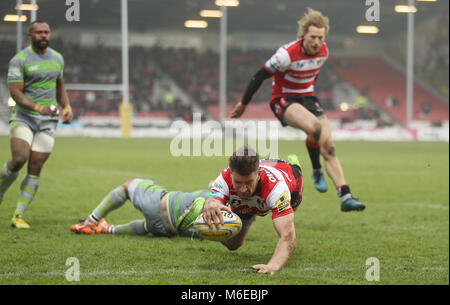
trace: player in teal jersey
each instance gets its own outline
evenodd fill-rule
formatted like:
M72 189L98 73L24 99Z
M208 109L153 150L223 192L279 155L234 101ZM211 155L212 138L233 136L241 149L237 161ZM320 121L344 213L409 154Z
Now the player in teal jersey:
M70 123L74 118L63 80L64 61L61 54L49 47L50 37L50 26L44 21L35 21L29 27L28 34L31 44L13 57L9 63L8 76L7 80L11 96L16 103L10 123L11 150L12 158L1 167L0 174L0 204L6 191L16 179L21 168L28 162L27 172L21 184L20 193L17 207L12 219L12 226L16 228L30 228L29 224L24 221L24 215L35 196L39 185L41 169L53 150L55 132L58 121L58 104L62 109L62 123Z
M177 235L195 236L191 229L194 221L200 213L206 198L210 196L210 190L202 190L194 192L168 191L162 186L151 180L133 179L125 182L110 192L85 220L71 226L70 230L75 233L89 234L113 234L146 235L150 233L156 236L162 236L169 237ZM104 218L111 212L123 206L127 200L131 201L135 208L141 212L145 218L144 220L135 220L127 224L119 225L113 225L108 223Z

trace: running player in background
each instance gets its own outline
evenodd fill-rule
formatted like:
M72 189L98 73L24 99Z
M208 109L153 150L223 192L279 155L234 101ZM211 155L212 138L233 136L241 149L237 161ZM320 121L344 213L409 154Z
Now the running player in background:
M12 226L19 229L30 228L29 224L25 222L24 215L35 196L39 185L41 169L53 150L55 133L58 120L58 104L63 108L62 118L63 123L71 123L73 116L63 80L64 61L62 55L49 47L50 37L50 26L44 21L35 21L29 26L28 35L31 45L21 51L12 58L9 64L8 77L8 83L11 96L16 103L10 123L10 142L12 158L2 166L0 173L0 204L6 191L16 179L21 168L28 162L27 173L22 181L18 203L12 219Z
M290 126L304 131L307 135L306 144L312 164L314 185L319 192L326 192L328 187L324 177L319 155L323 157L326 171L333 182L341 201L341 211L359 211L364 209L365 205L354 198L347 183L332 140L330 126L318 99L314 94L314 84L322 66L328 58L328 49L324 41L329 29L329 19L316 10L310 9L299 22L298 39L281 47L252 78L244 94L242 101L237 104L231 114L231 118L239 118L245 111L247 105L264 80L273 77L273 84L270 105L273 112L283 126Z
M274 274L288 261L295 248L296 237L294 223L294 211L301 203L303 186L301 170L298 159L295 155L288 156L289 163L282 160L259 160L258 154L252 149L246 146L236 151L230 158L229 167L224 170L212 184L211 197L205 201L203 209L203 216L206 223L212 228L211 219L216 224L223 223L222 210L236 213L242 219L242 230L234 237L222 242L229 250L235 250L243 245L252 223L257 215L264 216L271 213L274 227L279 237L278 243L271 259L267 264L258 264L251 267L259 273Z
M196 237L190 228L202 209L205 199L210 196L210 190L204 190L188 193L177 191L168 191L163 187L151 180L136 179L132 179L125 182L110 192L85 220L77 224L71 226L70 230L75 233L89 234L116 234L139 235L146 235L150 233L156 236L162 236L169 237L177 235L191 236ZM118 209L124 205L127 200L131 201L134 207L138 210L145 216L145 220L135 220L127 224L119 225L113 225L108 223L104 218L111 212Z

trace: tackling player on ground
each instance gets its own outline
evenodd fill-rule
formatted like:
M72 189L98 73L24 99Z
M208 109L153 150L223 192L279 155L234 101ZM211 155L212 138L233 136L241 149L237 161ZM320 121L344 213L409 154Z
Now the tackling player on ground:
M239 118L245 111L247 105L264 80L273 77L272 94L270 104L272 110L283 126L290 126L304 131L307 135L306 144L312 164L314 185L319 192L326 192L328 188L325 180L320 162L320 154L323 158L326 171L336 187L337 193L340 198L342 211L359 211L364 209L365 205L354 198L347 183L332 140L330 126L318 99L314 95L314 84L322 66L328 57L328 49L324 41L329 29L329 20L318 11L310 9L299 22L298 39L280 48L252 78L244 94L242 101L236 105L231 114L231 118Z
M206 223L212 228L211 219L216 224L223 223L222 210L236 213L242 219L242 230L234 237L222 242L229 250L235 250L243 245L255 216L264 216L271 213L274 227L279 237L278 243L272 257L267 264L257 264L251 267L259 273L272 274L281 268L289 259L295 248L296 237L294 223L294 210L301 204L303 184L301 169L297 157L293 155L289 156L288 162L281 160L259 160L258 154L252 149L248 147L244 147L235 152L230 158L229 165L212 184L211 197L205 201L203 209L203 216Z
M204 200L210 196L210 190L203 190L189 193L177 191L168 191L162 186L149 179L132 179L125 182L110 192L85 220L77 224L71 226L70 230L75 233L89 234L116 234L139 235L146 235L150 233L156 236L162 236L169 237L177 235L183 235L195 237L193 231L190 230L195 220L199 214L203 206ZM127 200L130 200L135 208L141 212L145 216L145 220L135 220L127 224L119 225L113 225L108 223L104 218L111 212L118 209L124 205Z
M30 228L29 224L24 221L24 214L35 197L40 181L41 169L53 150L55 133L58 120L58 103L63 109L63 123L71 123L73 116L68 97L64 85L63 79L64 61L62 55L49 47L50 37L50 29L48 23L41 21L35 21L29 26L28 34L31 44L13 57L9 63L8 82L10 93L16 104L10 123L10 142L12 158L2 166L0 173L0 204L2 201L5 193L18 176L19 170L28 162L27 173L22 181L18 203L12 219L12 226L19 229Z

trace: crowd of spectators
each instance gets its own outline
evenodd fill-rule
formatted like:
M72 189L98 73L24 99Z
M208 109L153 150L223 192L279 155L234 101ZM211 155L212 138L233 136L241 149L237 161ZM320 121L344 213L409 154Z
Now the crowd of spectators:
M447 97L449 96L449 19L448 12L443 13L421 23L416 26L416 35L414 57L414 74ZM406 51L404 42L399 44L397 37L391 42L392 48L392 52L390 52L396 60L406 66Z
M168 91L158 95L154 94L155 83L161 79L160 73L166 73L184 90L206 110L208 106L217 104L219 100L219 53L209 50L203 51L187 48L166 48L154 47L150 48L132 47L129 49L130 67L130 101L133 105L136 112L141 113L156 111L164 111L174 116L184 116L185 112L191 109L186 101L179 97L171 95L169 86L160 85L159 88ZM51 46L63 54L65 61L64 79L66 84L121 84L121 56L120 49L108 48L100 46L93 48L83 48L76 44L66 43L59 39L52 39ZM229 103L235 103L240 100L252 75L263 66L265 62L275 50L251 50L245 51L233 49L228 51L227 62L227 98ZM81 91L69 90L70 99L77 116L89 114L109 115L117 113L117 106L121 101L121 92L107 91ZM15 53L14 43L0 42L1 70L6 78L8 61ZM254 97L252 103L269 102L271 91L271 81L265 81ZM316 87L329 92L333 86L326 68L320 74ZM323 106L327 109L334 109L328 94L323 94Z
M209 106L219 104L219 53L210 50L202 51L190 48L130 47L129 51L130 65L130 100L137 114L142 115L158 113L170 117L182 117L190 121L192 113L192 105L182 97L174 95L169 84L164 84L162 74L169 76L175 83L203 108L206 112ZM78 45L66 43L58 39L52 39L51 46L62 53L65 59L65 67L64 78L66 84L121 84L121 49L98 46L94 48L83 48ZM255 72L259 70L276 50L250 50L230 49L227 55L227 102L233 104L240 100L250 79ZM69 90L69 96L76 116L87 115L117 115L118 106L121 101L121 92L113 91L83 91ZM323 66L315 85L317 94L324 110L335 110L340 106L333 103L333 88L340 80L333 71L333 60ZM0 65L2 76L6 78L8 61L15 53L15 45L10 42L0 41ZM271 93L271 80L266 80L253 98L252 103L268 103ZM334 64L342 64L338 61Z
M429 83L444 94L449 97L449 27L448 29L449 20L448 11L447 14L442 14L438 19L436 28L428 31L425 37L429 37L429 42L427 46L421 46L423 47L427 47L424 60L417 62L418 67L417 72L421 78L425 79Z

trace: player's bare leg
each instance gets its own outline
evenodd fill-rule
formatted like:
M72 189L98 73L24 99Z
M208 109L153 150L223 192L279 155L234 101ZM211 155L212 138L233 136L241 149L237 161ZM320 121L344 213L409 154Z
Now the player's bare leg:
M6 181L6 185L2 185L3 193L12 183L17 177L20 170L29 159L31 154L30 149L30 144L26 140L16 137L12 137L10 141L12 158L7 162L2 171L2 184ZM25 229L30 228L29 224L27 224L23 218L23 214L33 198L35 190L35 181L31 182L32 186L28 189L28 183L24 187L24 183L29 181L27 174L22 182L18 206L11 223L14 228Z
M328 189L327 184L324 178L322 168L320 162L320 142L319 142L322 131L322 126L318 118L309 111L303 106L299 104L291 104L286 110L284 117L285 121L289 126L303 130L307 136L306 144L313 168L313 173L314 187L320 192L326 192Z
M287 107L284 117L286 123L290 126L304 131L309 139L315 142L319 141L321 133L321 125L318 119L310 112L306 108L299 104L295 103Z
M12 158L7 163L8 169L13 172L18 172L25 164L28 160L30 155L30 146L28 142L22 139L18 138L11 138L10 142L11 144L11 148Z
M24 214L27 210L34 198L37 192L39 186L40 180L40 174L43 166L48 159L51 153L46 153L31 151L29 154L27 173L23 179L21 185L19 197L16 209L13 216L12 221L12 226L16 228L29 228L29 226L24 220Z
M44 153L40 152L32 151L30 155L30 158L28 164L28 174L36 176L40 176L41 171L45 163L48 159L50 155L50 153Z
M338 195L341 200L341 211L359 211L365 209L365 205L355 199L352 195L349 187L346 183L343 170L340 162L337 156L334 144L333 143L331 135L331 129L327 119L323 117L320 121L322 127L321 130L320 144L321 154L324 160L324 163L327 173L335 185Z
M30 152L30 145L24 140L17 138L11 138L10 142L11 152L12 158L5 163L1 169L0 176L0 203L2 202L5 193L12 184L17 178L20 170L25 164L28 160Z
M324 118L320 120L321 127L322 125L321 131L322 130L320 138L320 152L324 160L324 165L327 173L333 182L336 188L342 185L346 184L342 167L336 153L334 144L332 140L331 134L331 130L327 119Z

